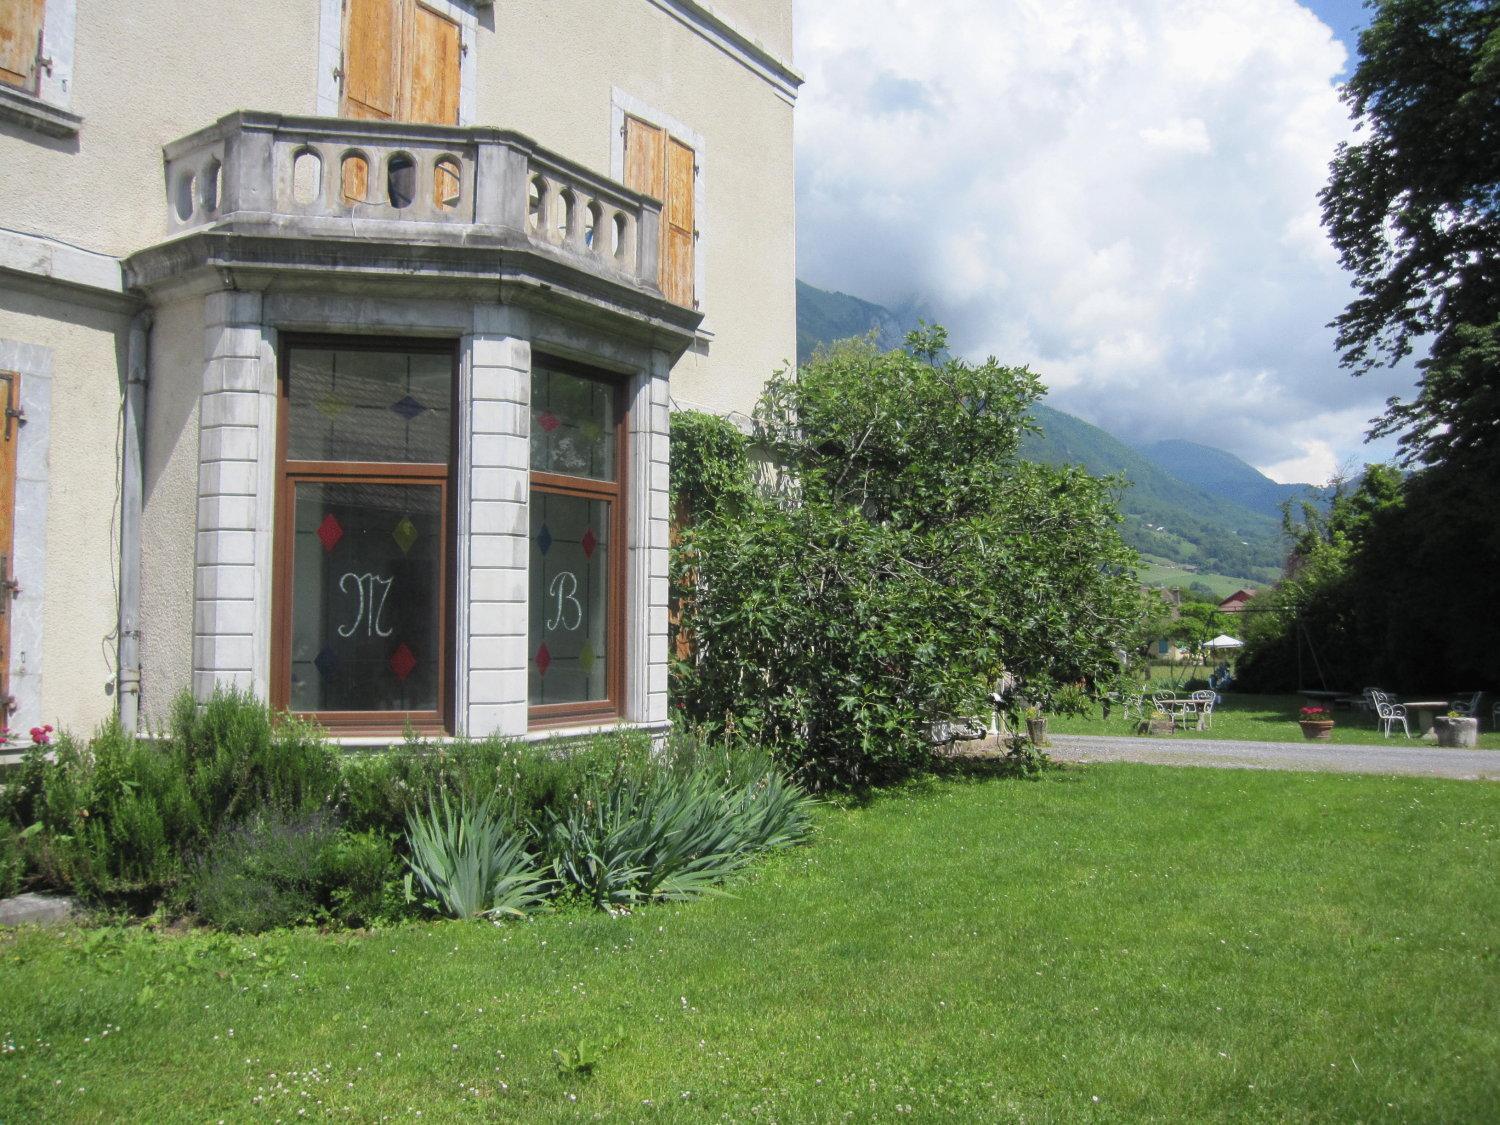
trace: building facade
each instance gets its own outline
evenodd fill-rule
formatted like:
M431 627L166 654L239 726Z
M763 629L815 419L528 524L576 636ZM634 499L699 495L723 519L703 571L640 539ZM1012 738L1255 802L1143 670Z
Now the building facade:
M795 346L792 115L799 79L790 64L791 0L242 0L188 13L169 0L22 0L0 6L0 387L7 400L0 478L2 695L15 731L44 721L84 732L117 709L129 726L158 719L181 689L243 688L350 739L385 740L405 728L476 736L666 722L667 463L671 407L748 412L768 374L792 360Z

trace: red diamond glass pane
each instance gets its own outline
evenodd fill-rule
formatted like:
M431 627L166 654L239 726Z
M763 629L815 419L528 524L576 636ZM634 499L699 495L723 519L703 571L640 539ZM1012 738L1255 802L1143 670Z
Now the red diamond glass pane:
M389 661L389 667L398 680L404 682L416 667L417 662L411 650L405 643L401 643L392 654Z
M344 533L341 524L333 514L329 512L318 526L316 533L323 546L325 552L331 552L342 538Z

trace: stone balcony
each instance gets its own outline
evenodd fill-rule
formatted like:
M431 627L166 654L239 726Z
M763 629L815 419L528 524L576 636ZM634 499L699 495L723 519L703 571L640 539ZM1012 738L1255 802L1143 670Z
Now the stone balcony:
M126 261L129 284L146 290L204 270L233 271L238 284L415 288L428 295L464 290L493 296L496 280L512 291L503 300L555 303L570 297L659 323L673 334L692 333L702 314L667 302L657 285L661 204L543 148L518 133L489 127L452 127L241 111L164 147L167 239Z

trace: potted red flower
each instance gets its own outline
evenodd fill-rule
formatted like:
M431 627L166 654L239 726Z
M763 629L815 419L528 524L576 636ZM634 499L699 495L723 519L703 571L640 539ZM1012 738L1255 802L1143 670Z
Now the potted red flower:
M1330 741L1334 721L1324 707L1310 706L1301 708L1299 723L1305 738L1310 741Z

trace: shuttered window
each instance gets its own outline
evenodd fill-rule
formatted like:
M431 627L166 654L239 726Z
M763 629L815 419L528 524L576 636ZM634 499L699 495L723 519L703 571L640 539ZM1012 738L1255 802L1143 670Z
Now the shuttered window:
M663 205L660 254L660 287L667 298L677 304L695 308L695 181L696 155L693 148L662 128L628 115L625 124L625 182L628 187L660 200Z
M345 15L342 114L347 117L451 125L458 125L462 43L459 25L437 11L413 0L345 0Z
M38 60L42 57L41 41L44 24L45 0L0 0L0 82L35 93L38 86Z

